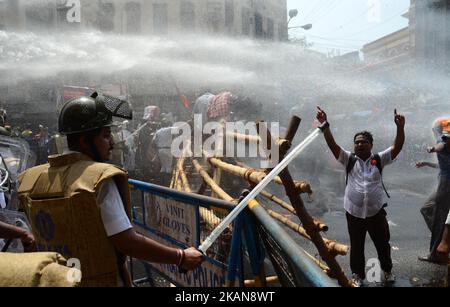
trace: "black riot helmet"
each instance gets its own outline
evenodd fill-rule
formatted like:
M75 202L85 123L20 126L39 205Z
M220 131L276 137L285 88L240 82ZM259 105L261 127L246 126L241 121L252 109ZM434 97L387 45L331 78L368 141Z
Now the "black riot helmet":
M113 117L118 117L132 120L132 111L129 103L116 97L100 94L96 92L89 97L82 97L73 99L65 103L60 113L58 122L59 132L66 135L86 132L113 125Z

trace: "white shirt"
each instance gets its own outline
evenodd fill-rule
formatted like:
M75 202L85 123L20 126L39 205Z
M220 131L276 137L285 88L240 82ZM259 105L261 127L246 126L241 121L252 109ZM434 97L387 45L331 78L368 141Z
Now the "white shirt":
M167 128L162 128L158 130L155 134L153 141L158 149L167 148L165 149L170 149L172 144L172 128L174 127L165 127Z
M96 196L101 212L101 216L107 236L110 237L117 234L129 229L133 227L125 211L122 199L119 192L115 182L113 178L109 178L100 184L96 192Z
M207 112L209 104L212 101L215 96L214 94L208 92L197 98L194 105L193 110L193 114L201 114L202 116L202 122L207 122Z
M383 206L383 202L384 192L381 181L381 175L376 165L372 165L373 152L368 160L364 161L358 157L354 166L348 175L348 182L345 190L344 203L344 207L347 212L353 216L364 219L365 218L374 216L380 211ZM392 146L384 151L379 153L380 158L383 168L387 165L393 163L391 156ZM340 155L338 161L346 167L348 163L351 153L341 148Z
M447 219L445 223L446 225L450 225L450 211L447 217Z

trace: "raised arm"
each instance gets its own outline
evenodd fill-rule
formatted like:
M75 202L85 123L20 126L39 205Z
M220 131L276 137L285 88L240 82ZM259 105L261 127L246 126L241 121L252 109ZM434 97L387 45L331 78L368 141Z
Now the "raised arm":
M398 155L401 151L405 140L405 134L404 130L405 122L405 117L402 115L398 114L396 108L394 111L394 121L397 127L397 132L393 147L393 149L391 155L392 160L394 160Z
M329 127L324 130L324 136L327 144L336 159L338 159L340 154L341 149L339 145L336 143L334 138L331 132L330 127ZM317 108L318 110L316 118L322 125L324 122L328 122L327 119L327 114L318 106Z

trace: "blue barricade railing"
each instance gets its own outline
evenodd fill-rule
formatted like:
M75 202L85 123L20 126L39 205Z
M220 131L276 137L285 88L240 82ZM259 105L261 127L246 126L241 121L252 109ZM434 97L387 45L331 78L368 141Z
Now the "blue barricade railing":
M137 230L155 240L170 246L182 248L192 246L196 247L200 245L201 238L209 234L205 228L199 214L200 207L207 208L218 208L228 213L233 209L234 204L208 197L179 191L155 185L134 180L128 181L132 187L133 203L141 203L133 206L132 215L133 223ZM180 274L177 267L173 265L146 264L151 270L155 271L175 285L182 286L207 287L220 287L225 285L227 267L226 262L227 255L225 249L229 249L219 240L212 248L201 267L194 271L187 274ZM135 195L136 190L141 195Z
M205 261L200 268L187 274L180 274L176 265L146 264L146 267L159 274L172 283L179 286L214 287L244 285L245 274L243 264L244 252L244 245L249 259L249 271L255 276L262 277L264 262L267 253L282 286L299 286L330 287L337 286L336 282L332 280L312 261L308 258L303 250L267 213L261 206L254 206L251 210L245 209L232 224L232 235L225 233L214 243L208 251ZM199 208L220 209L225 211L225 215L234 208L234 204L205 196L183 192L155 185L134 180L130 180L133 197L133 223L137 230L157 241L167 245L182 248L190 246L198 247L201 242L212 230L205 227L204 212L200 219Z

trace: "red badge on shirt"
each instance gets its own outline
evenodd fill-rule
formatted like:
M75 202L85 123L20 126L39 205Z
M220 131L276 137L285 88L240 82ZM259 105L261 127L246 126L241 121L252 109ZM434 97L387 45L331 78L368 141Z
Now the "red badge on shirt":
M371 159L371 164L372 166L376 166L377 164L377 162L374 158L372 161Z

